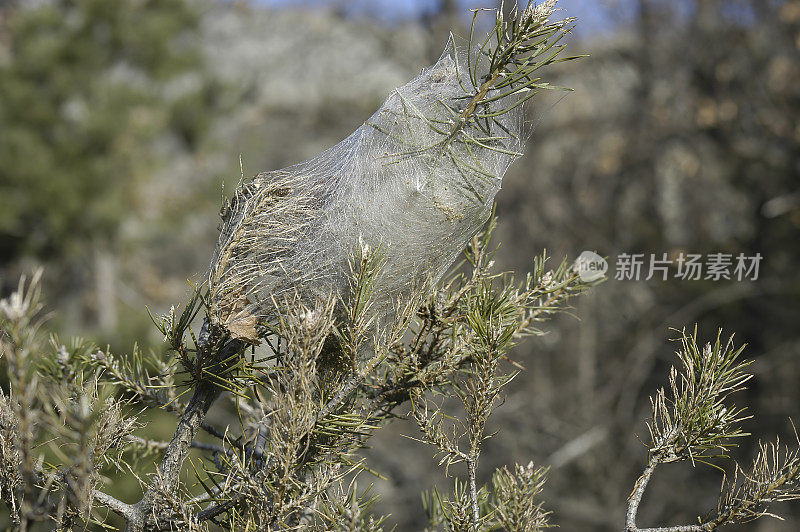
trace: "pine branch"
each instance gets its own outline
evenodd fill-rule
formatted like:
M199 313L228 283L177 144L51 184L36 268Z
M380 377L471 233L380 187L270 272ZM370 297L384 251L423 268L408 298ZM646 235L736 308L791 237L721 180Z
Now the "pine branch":
M670 374L670 391L661 389L651 401L653 412L649 427L652 441L647 465L628 500L625 532L707 532L728 524L748 522L769 515L768 505L774 501L800 499L800 438L797 449L781 449L780 442L762 445L750 471L742 474L744 480L738 485L735 478L727 492L721 493L715 516L697 520L699 524L651 528L639 528L636 523L637 514L649 481L659 465L684 460L704 462L715 457L725 457L733 439L745 436L737 425L743 419L742 410L726 403L730 395L744 389L751 376L743 371L751 362L739 360L744 347L734 348L732 338L723 344L720 331L714 344L706 344L702 350L697 346L696 328L693 334L683 332L680 339L681 348L677 354L680 361L680 369L673 368ZM737 476L742 470L738 463L734 465Z
M133 506L135 511L127 524L127 531L138 532L144 530L156 504L160 492L174 492L177 488L180 471L189 449L206 414L219 395L221 390L214 380L210 379L198 382L193 395L179 421L173 437L165 451L154 478L141 500ZM212 354L206 354L204 360L210 360L216 371L223 375L226 369L223 364L229 364L236 353L240 353L244 348L243 342L232 339ZM198 353L202 355L209 349L217 348L218 344L214 339L210 339L198 345Z

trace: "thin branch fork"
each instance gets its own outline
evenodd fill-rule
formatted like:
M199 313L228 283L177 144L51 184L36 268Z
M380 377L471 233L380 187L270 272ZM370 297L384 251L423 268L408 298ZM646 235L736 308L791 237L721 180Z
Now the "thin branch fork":
M139 532L145 529L145 525L151 514L159 493L163 491L171 492L177 489L181 469L196 435L209 409L222 392L221 388L211 379L198 382L193 395L179 421L175 432L165 451L153 480L141 500L132 507L133 511L128 521L126 531ZM243 342L234 340L229 342L219 349L214 358L218 361L231 361L236 353L243 347Z
M641 476L637 479L635 487L628 500L628 506L626 514L625 532L701 532L713 530L717 525L710 522L694 525L683 525L668 527L640 528L635 524L640 505L648 485L658 465L671 460L661 452L653 452L645 469ZM674 440L680 432L680 428L675 426L663 436L660 443L657 447L662 448Z
M146 521L155 503L159 492L164 490L173 491L177 488L180 471L202 420L220 393L220 389L211 383L204 382L199 384L183 415L179 421L174 435L166 449L153 481L141 500L133 506L134 511L128 521L127 531L138 532L144 530Z
M103 492L95 490L93 494L94 500L107 507L119 515L127 520L133 519L134 514L134 507L117 499L114 497Z
M711 522L695 525L683 525L667 527L645 528L639 528L636 524L636 519L640 505L648 484L656 468L662 461L657 457L653 457L648 464L643 473L637 481L633 492L628 501L628 506L626 518L625 532L705 532L713 530L717 525Z

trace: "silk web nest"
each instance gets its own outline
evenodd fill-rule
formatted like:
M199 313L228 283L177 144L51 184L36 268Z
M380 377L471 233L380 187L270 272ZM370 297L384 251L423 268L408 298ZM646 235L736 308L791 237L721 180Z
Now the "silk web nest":
M473 41L478 14L476 10L469 42L460 48L452 37L440 59L407 84L392 91L378 111L344 141L308 160L280 170L261 173L239 187L223 210L221 232L209 273L209 303L211 323L224 327L233 337L257 343L261 333L276 317L275 302L290 297L311 301L335 296L347 303L353 257L360 256L368 249L381 251L382 265L374 281L374 312L385 318L398 304L439 280L471 238L486 223L506 170L521 154L524 139L523 104L539 90L553 88L535 76L539 68L562 60L560 40L571 28L572 19L550 22L555 0L531 6L505 17L500 9L495 12L495 28L482 42Z

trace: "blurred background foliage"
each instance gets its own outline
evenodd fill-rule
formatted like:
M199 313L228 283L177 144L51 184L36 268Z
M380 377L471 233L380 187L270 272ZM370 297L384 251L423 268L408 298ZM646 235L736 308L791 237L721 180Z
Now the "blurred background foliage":
M552 466L545 497L563 531L620 530L624 521L624 502L645 460L645 449L633 434L644 434L648 395L664 383L673 348L669 328L699 323L701 337L712 337L721 325L747 343L757 376L747 398L756 417L745 428L757 436L788 435L800 402L800 0L562 0L566 13L586 21L573 39L572 53L589 52L592 56L551 70L552 83L573 87L576 92L538 100L529 111L534 130L525 157L513 167L498 198L500 263L521 272L544 247L557 258L593 249L613 262L619 254L741 253L765 257L758 281L609 281L576 303L575 316L553 324L551 335L519 347L515 360L527 367L491 423L503 433L486 445L485 473L513 461ZM449 31L465 36L466 10L477 3L452 0L421 2L114 0L0 0L0 288L4 296L33 264L45 263L53 327L64 335L81 334L128 352L136 339L146 350L164 348L143 307L161 312L186 298L188 280L201 280L214 246L222 186L230 191L242 177L300 161L337 142L365 120L391 91L438 57ZM436 483L449 488L451 481L436 477L426 448L402 437L416 429L402 423L378 433L369 452L371 466L391 480L375 480L383 499L378 508L403 530L421 530L424 516L418 493ZM721 477L717 471L677 466L653 484L640 515L643 523L689 522L714 505ZM790 505L778 509L788 520L757 523L746 530L798 530L800 509ZM145 430L170 434L163 419ZM741 447L735 453L746 460L754 449Z

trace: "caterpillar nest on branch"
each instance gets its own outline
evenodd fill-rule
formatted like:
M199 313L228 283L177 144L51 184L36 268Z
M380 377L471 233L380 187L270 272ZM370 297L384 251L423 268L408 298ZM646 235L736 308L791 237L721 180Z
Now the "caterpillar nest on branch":
M379 319L390 315L398 304L439 280L471 238L487 221L506 170L521 153L524 139L523 104L540 89L552 88L533 76L540 67L557 62L562 45L555 44L569 31L570 20L549 22L555 3L551 1L516 12L507 21L500 11L495 12L495 30L481 43L469 42L462 52L452 37L440 59L407 84L392 91L378 111L344 141L308 160L277 171L263 172L239 187L223 210L221 232L209 273L210 322L224 328L235 338L258 343L260 329L275 321L275 301L296 296L308 301L338 297L347 302L351 276L350 261L367 247L381 252L383 264L374 281L373 311Z

